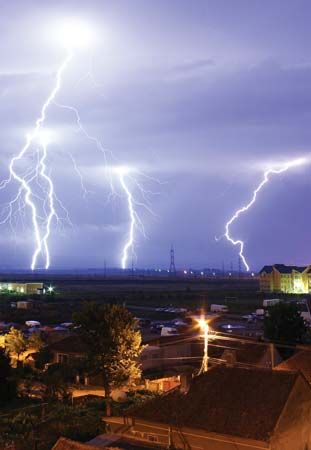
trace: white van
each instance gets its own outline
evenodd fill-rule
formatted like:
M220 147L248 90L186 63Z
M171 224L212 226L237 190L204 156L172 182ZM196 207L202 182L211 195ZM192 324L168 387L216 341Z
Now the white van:
M168 327L164 326L161 329L161 336L168 336L177 335L179 334L177 328L172 327Z
M278 298L274 299L267 299L263 300L263 307L265 308L276 305L277 304L281 302L281 299L277 299Z
M219 313L227 313L229 311L227 306L226 305L212 304L210 308L211 313L212 312Z

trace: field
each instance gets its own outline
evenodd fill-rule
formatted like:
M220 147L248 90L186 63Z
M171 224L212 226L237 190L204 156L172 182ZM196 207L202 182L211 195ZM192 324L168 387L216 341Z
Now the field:
M13 294L1 294L0 299L0 321L23 323L27 320L38 320L45 324L55 324L71 320L72 313L80 308L85 301L94 301L100 303L122 303L129 307L135 315L152 319L171 319L170 314L157 311L155 310L160 307L174 306L183 307L194 312L201 309L208 310L211 303L226 304L232 313L244 313L251 312L262 305L263 294L259 292L258 280L254 279L222 278L203 279L165 278L145 278L141 279L129 277L125 278L85 277L62 276L55 276L39 280L55 287L55 294L50 296L33 296L35 300L35 307L31 310L19 310L11 308L11 302L21 298ZM23 281L33 281L33 277L24 277ZM11 281L22 279L11 276Z

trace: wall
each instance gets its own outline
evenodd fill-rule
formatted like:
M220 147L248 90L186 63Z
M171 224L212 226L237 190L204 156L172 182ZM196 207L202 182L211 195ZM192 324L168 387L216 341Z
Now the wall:
M127 418L123 421L123 418L109 417L111 418L105 418L105 422L109 424L110 428L110 432L138 440L146 443L151 442L167 447L170 443L174 445L174 448L194 450L202 449L207 450L255 450L270 449L269 444L263 442L247 439L239 438L213 433L209 433L199 430L188 428L177 429L169 427L169 425L135 419Z
M301 376L299 376L284 409L281 417L271 440L271 450L302 450L311 449L311 432L310 428L311 418L311 390L306 380Z
M147 346L143 351L140 359L143 371L155 369L156 370L162 370L168 367L176 366L176 365L186 363L180 357L191 357L191 342L182 342L178 343L169 345Z

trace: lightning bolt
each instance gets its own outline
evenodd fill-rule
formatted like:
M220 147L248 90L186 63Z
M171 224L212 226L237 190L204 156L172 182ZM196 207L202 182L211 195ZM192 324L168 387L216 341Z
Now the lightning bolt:
M127 205L129 216L129 228L127 234L127 238L122 251L121 260L121 268L126 270L130 249L132 253L132 256L136 256L134 247L135 243L135 231L137 228L146 239L145 227L137 211L137 207L141 207L147 210L151 215L156 216L151 208L149 200L150 195L157 195L160 193L146 190L134 175L134 173L151 181L160 184L165 184L154 178L150 177L143 173L125 166L112 167L112 170L109 169L107 154L114 162L116 159L111 150L107 149L98 138L90 134L86 129L82 122L81 116L78 109L71 105L67 105L54 101L55 105L60 108L69 110L74 114L76 121L78 131L98 149L104 156L104 163L110 187L110 193L108 200L118 195L113 178L113 173L117 174L120 185L127 198ZM72 154L69 153L73 163L75 170L79 177L84 198L89 191L87 190L81 173ZM129 181L138 188L142 198L142 202L135 198L128 182Z
M55 99L57 94L61 88L62 82L63 74L72 59L73 55L71 50L67 48L67 53L65 58L56 73L56 82L48 97L41 108L40 114L35 123L35 127L31 133L27 135L25 144L17 155L12 158L9 165L9 178L0 183L0 190L4 189L14 180L20 185L17 196L9 203L9 213L2 223L6 223L12 216L14 205L24 194L24 201L30 210L34 237L35 247L31 263L31 269L35 270L38 256L44 248L46 256L46 262L45 267L48 269L50 262L48 247L48 240L50 233L50 228L51 222L55 214L53 195L54 191L53 181L46 172L45 162L47 154L47 149L45 145L43 147L43 155L39 163L40 168L35 167L35 175L30 178L21 173L18 173L16 166L18 162L23 160L26 155L31 149L32 144L36 142L40 137L40 133L46 118L47 111L49 107ZM43 237L40 228L40 219L34 198L36 198L31 186L31 182L38 174L38 170L43 179L49 184L49 201L50 211L46 223L46 230Z
M129 223L127 235L120 257L121 268L125 270L128 266L129 253L136 257L135 246L135 231L140 232L144 238L147 238L143 221L139 213L139 210L144 209L146 212L154 217L157 217L151 207L150 196L153 195L159 195L161 192L155 192L145 189L139 178L146 178L150 181L160 184L166 184L141 172L136 169L124 166L117 166L112 168L112 172L117 176L119 183L127 202L127 207L129 219ZM139 195L134 195L134 191L138 191Z
M126 194L129 213L130 219L130 224L129 228L128 237L123 249L121 261L121 266L124 270L127 266L128 253L131 248L133 254L134 248L133 250L134 241L134 232L137 221L137 215L135 211L134 205L133 196L127 185L125 178L127 172L126 169L119 168L119 177L122 188Z
M47 146L44 142L42 146L43 150L42 157L40 161L40 173L41 177L45 180L48 186L48 195L49 211L47 215L46 224L46 229L41 242L44 249L46 260L45 265L45 269L48 269L50 265L50 254L48 244L48 240L50 235L51 229L51 225L53 218L57 216L55 208L54 197L54 185L51 178L47 175L46 170ZM41 249L37 248L33 256L32 265L32 269L35 268L38 255Z
M236 240L231 237L230 232L230 228L233 223L239 218L239 216L249 210L256 201L258 194L264 186L268 183L270 179L270 175L280 174L287 171L293 167L302 165L306 163L306 158L300 158L287 162L283 164L278 167L271 167L265 170L264 175L262 180L253 193L251 200L244 206L237 210L234 214L225 225L225 233L224 235L229 242L235 246L239 246L239 254L247 272L250 268L244 255L244 249L245 243L241 240Z
M134 255L135 230L140 230L145 237L144 225L138 213L138 208L144 208L154 215L150 205L148 197L152 194L158 194L144 189L143 185L129 169L124 167L117 170L118 178L120 187L116 189L113 174L108 168L108 154L111 161L115 161L114 155L104 147L99 139L91 135L82 123L80 113L76 107L65 105L56 101L57 95L62 88L64 73L68 68L74 55L73 48L84 45L90 38L89 31L79 23L69 23L63 31L63 43L66 49L66 56L56 72L55 83L42 106L32 132L27 135L25 144L17 155L12 158L9 164L9 177L0 183L0 191L4 190L13 182L17 182L18 188L16 195L10 201L5 204L0 212L0 224L8 224L15 233L14 226L20 220L24 227L25 210L30 211L31 222L34 239L34 248L31 261L31 269L34 270L37 266L39 257L43 257L45 270L49 268L50 262L49 240L51 233L51 228L54 221L58 224L63 220L72 225L68 211L56 194L51 172L48 168L48 141L46 137L45 130L48 109L52 106L69 110L74 113L78 131L88 140L103 154L106 172L110 186L109 200L116 195L120 195L118 190L122 188L122 194L126 196L128 213L130 218L127 239L122 252L121 267L126 269L129 251ZM86 187L82 174L72 153L67 151L79 180L84 199L90 192ZM95 80L92 74L91 64L87 76L94 85ZM140 201L134 195L134 190L140 192ZM59 209L65 212L65 217L59 217ZM135 170L140 175L154 181L153 179Z

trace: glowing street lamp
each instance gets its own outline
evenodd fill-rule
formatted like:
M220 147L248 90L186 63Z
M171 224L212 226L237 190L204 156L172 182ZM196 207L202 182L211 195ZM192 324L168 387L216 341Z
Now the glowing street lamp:
M198 322L198 324L203 333L204 339L204 351L202 363L199 373L199 375L202 373L206 373L208 370L208 342L209 330L209 326L207 320L202 318Z

